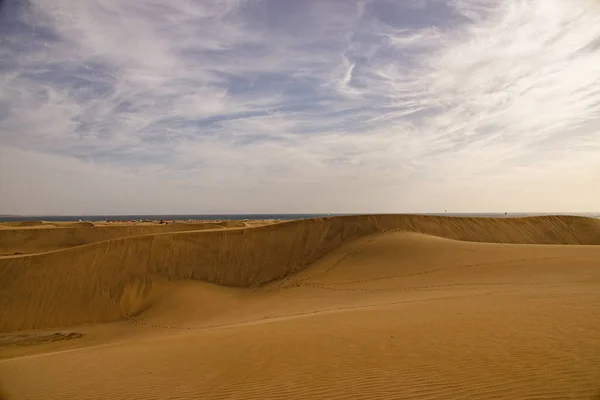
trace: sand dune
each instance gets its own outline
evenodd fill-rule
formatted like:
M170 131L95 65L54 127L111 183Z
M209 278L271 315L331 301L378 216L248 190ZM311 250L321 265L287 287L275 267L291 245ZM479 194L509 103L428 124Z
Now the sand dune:
M171 279L195 279L228 286L253 287L297 272L346 242L374 233L395 230L420 233L461 240L504 243L600 244L600 220L575 217L542 217L515 219L488 219L382 215L342 217L296 221L246 229L145 235L109 240L47 253L0 259L0 331L65 326L76 324L121 320L123 313L135 315L148 306L146 298L152 290L156 277ZM92 230L85 228L79 235L89 231L95 239L102 234L114 234L117 229L100 228ZM65 231L55 230L56 235Z
M24 221L6 222L2 222L1 226L2 225L8 227L29 227L46 225L50 225L54 226L54 224L52 223L47 222L39 220L33 220L31 221Z
M240 228L245 227L247 226L245 222L244 221L236 220L227 220L219 222L219 224L227 228Z
M92 222L88 221L78 221L74 222L68 221L54 221L32 220L26 221L12 221L0 222L0 227L7 228L29 228L36 227L34 228L47 227L92 227L96 225Z
M73 352L52 353L46 356L18 358L0 363L0 371L10 385L9 396L58 399L66 393L78 398L208 398L440 398L532 398L554 397L591 398L600 377L597 326L600 317L598 293L600 249L595 246L519 245L462 242L419 234L399 232L364 237L342 245L299 273L253 291L190 281L163 282L153 306L131 320L146 336L104 346L92 346Z
M218 223L198 223L188 224L178 223L161 225L157 224L151 225L132 225L96 226L90 222L74 222L72 223L46 223L42 225L32 225L32 227L8 228L0 229L0 255L23 254L45 252L123 237L146 235L151 234L224 228Z
M95 227L95 225L93 222L87 221L81 221L77 222L73 222L63 223L58 226L71 227L81 227L79 228L88 227Z
M592 398L600 388L600 245L600 220L570 217L551 217L502 220L408 216L364 216L298 221L257 228L156 234L111 240L43 254L0 259L0 319L3 331L117 321L112 323L9 333L5 338L43 345L0 345L0 376L8 399L111 398L295 399L486 398Z

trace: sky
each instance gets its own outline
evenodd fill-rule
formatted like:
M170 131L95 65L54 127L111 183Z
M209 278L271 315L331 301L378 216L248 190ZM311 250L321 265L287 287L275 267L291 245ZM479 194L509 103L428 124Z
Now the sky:
M451 212L600 212L600 0L229 0L0 0L0 214L53 214L354 213Z

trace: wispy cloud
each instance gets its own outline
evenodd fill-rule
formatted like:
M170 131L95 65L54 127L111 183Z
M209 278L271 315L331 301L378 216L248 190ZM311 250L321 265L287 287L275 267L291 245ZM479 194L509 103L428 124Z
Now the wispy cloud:
M435 211L444 210L588 210L598 205L600 190L587 184L600 173L600 5L596 0L447 0L393 2L385 0L326 1L264 0L175 1L64 0L5 0L0 11L0 123L2 212L188 212ZM85 193L70 198L56 195L87 181ZM148 185L162 188L162 195L149 195ZM556 193L556 182L566 185Z

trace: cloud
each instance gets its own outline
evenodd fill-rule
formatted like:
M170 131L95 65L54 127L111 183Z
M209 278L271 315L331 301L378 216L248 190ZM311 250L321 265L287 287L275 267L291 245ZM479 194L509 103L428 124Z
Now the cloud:
M259 212L387 212L438 211L450 208L472 211L518 210L589 211L600 201L600 190L586 184L600 172L600 83L596 66L600 65L600 4L593 0L512 0L501 2L482 0L432 0L397 2L382 0L329 1L257 0L194 1L190 0L124 2L116 0L5 0L0 11L0 72L0 124L2 213L87 213ZM103 183L86 186L86 195L63 196L86 181ZM559 181L573 190L552 192ZM29 192L44 200L20 201ZM162 187L161 195L151 196L151 189L128 189ZM126 202L118 194L128 193Z

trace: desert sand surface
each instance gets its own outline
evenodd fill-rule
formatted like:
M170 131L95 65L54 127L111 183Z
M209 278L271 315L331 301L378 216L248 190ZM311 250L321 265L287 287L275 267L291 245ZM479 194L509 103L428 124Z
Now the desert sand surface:
M465 398L482 399L597 399L600 394L600 219L558 216L502 219L388 215L319 218L252 227L163 231L104 238L69 247L63 242L52 250L0 257L0 399L413 399ZM85 227L99 232L104 227Z
M236 220L216 221L124 221L88 222L90 221L70 222L35 221L5 222L0 223L0 256L40 253L102 241L124 237L183 231L238 228L250 226L260 226L275 223L275 220L262 220L240 221Z

